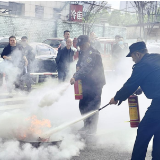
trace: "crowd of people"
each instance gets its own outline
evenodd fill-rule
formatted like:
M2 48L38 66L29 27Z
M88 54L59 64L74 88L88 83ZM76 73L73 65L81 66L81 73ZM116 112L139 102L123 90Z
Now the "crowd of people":
M32 48L29 46L28 42L28 38L25 36L22 37L20 43L17 43L16 38L15 36L10 36L9 39L9 44L4 48L2 53L1 56L4 60L4 64L5 76L7 83L7 87L10 93L12 92L13 88L13 84L14 84L16 89L24 90L24 85L26 84L28 93L30 90L31 92L31 86L32 80L30 76L31 68L31 64L34 60L35 58L35 56L32 52ZM9 68L9 70L6 69Z
M115 104L119 105L128 98L131 94L138 93L137 89L143 91L147 98L152 99L152 102L145 115L139 125L136 139L132 155L132 160L144 160L146 155L148 145L152 137L154 136L153 143L153 150L152 154L153 160L158 160L160 156L159 147L160 149L160 105L160 86L159 82L160 74L160 55L155 53L149 54L145 43L141 38L137 38L137 42L132 44L129 48L125 42L122 36L117 35L115 38L115 43L112 48L112 56L115 61L115 64L119 62L119 61L123 61L125 57L132 57L132 59L135 63L131 76L122 87L109 102L110 105ZM86 35L80 35L77 39L77 47L79 47L79 55L77 63L75 67L76 71L70 79L70 84L73 85L77 80L81 80L82 84L83 98L79 102L79 109L81 114L83 115L100 108L102 91L103 86L106 84L104 69L101 56L100 45L96 38L95 34L91 31L90 37ZM16 37L12 36L9 39L9 43L7 47L5 47L1 55L4 60L13 67L18 69L18 73L14 82L16 87L23 89L25 82L29 91L31 88L31 79L29 74L31 70L30 66L35 57L30 46L28 45L26 36L21 38L21 43L19 44L16 43ZM73 42L70 36L70 31L66 30L64 33L64 40L62 41L57 54L56 60L58 71L58 79L60 83L69 80L67 79L71 64L74 60L74 56L77 51L73 46ZM84 120L84 126L78 131L85 131L86 134L95 134L97 129L98 120L99 114L97 113ZM6 75L7 79L9 82L9 75Z
M132 59L135 63L131 76L122 87L109 102L110 105L115 104L119 105L133 94L138 93L143 93L138 91L140 90L143 91L147 98L153 100L145 115L138 127L137 135L132 154L131 160L145 160L148 145L152 137L154 136L153 143L152 160L158 160L160 156L159 147L160 149L160 105L160 87L159 83L160 73L160 54L155 53L149 54L145 42L144 43L140 37L137 38L137 42L132 44L129 48L125 42L122 36L117 35L115 38L115 43L112 49L112 56L115 61L115 64L120 61L124 62L123 61L125 57L132 57ZM104 72L101 55L97 48L98 44L94 38L96 36L91 32L91 40L87 35L82 35L77 38L77 44L80 48L79 57L76 67L77 69L73 76L70 80L71 86L78 80L82 80L83 99L79 100L79 105L80 113L83 115L92 111L99 109L101 103L101 99L102 89L106 82ZM98 113L84 120L84 127L79 131L84 131L88 134L92 134L96 133L98 120ZM70 52L63 50L64 54ZM65 62L73 62L69 60ZM66 38L66 42L68 41Z

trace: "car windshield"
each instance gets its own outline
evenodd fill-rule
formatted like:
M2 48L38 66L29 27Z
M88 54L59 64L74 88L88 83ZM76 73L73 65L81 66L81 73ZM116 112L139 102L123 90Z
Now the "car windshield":
M58 48L62 40L45 40L43 43L47 44L54 48Z
M56 51L50 47L49 46L41 45L37 45L36 49L37 47L37 55L56 55Z

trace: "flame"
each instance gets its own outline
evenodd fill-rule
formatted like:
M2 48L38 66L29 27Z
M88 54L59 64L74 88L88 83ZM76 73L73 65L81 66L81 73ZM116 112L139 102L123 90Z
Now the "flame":
M27 120L31 121L31 127L30 125L29 130L32 134L33 133L37 135L41 135L42 133L42 129L48 127L46 128L51 128L51 124L49 120L47 119L38 120L36 116L34 114L32 117Z
M26 129L22 131L21 135L19 135L19 139L23 140L25 139L30 135L36 135L38 137L42 134L43 130L47 128L51 128L51 122L47 119L38 120L36 115L35 115L31 116L32 117L26 119L26 121L29 121L29 127Z
M28 136L24 133L21 135L19 135L19 139L23 140Z

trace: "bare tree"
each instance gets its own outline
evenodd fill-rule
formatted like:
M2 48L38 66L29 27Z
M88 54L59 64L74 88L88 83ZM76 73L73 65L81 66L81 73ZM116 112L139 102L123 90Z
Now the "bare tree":
M151 1L150 5L148 5L146 6L147 18L147 30L145 36L146 34L146 41L148 37L151 33L155 24L156 24L157 20L158 11L157 8L157 1Z
M89 6L85 11L86 15L84 17L84 23L86 24L85 26L85 30L84 34L87 34L88 35L91 31L97 19L101 18L102 14L102 12L104 9L108 9L107 4L109 3L106 1L99 1L99 2L98 6L95 2L98 2L96 1L90 1Z
M84 22L83 29L83 34L85 34L89 35L89 34L91 31L95 23L97 18L100 18L100 16L98 17L96 16L101 14L99 13L101 13L103 9L108 9L107 4L109 3L106 1L81 1L81 3L83 3L85 5L83 19L83 24Z
M134 1L132 2L131 2L133 7L135 8L138 18L138 22L140 27L140 37L141 37L147 41L147 38L150 33L151 33L151 29L153 28L153 24L155 24L157 15L158 14L157 9L157 1ZM145 30L145 21L147 24L147 33Z

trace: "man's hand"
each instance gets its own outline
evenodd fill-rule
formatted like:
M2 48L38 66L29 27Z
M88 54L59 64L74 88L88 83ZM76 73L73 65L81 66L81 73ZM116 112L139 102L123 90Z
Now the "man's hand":
M75 82L75 79L73 78L71 78L70 83L72 86Z
M27 56L23 56L23 58L25 62L25 66L29 65L28 64L28 61L26 57Z
M115 104L115 106L118 102L118 100L116 101L115 102L114 98L112 98L109 103L110 104Z
M4 59L11 60L11 57L9 56L3 56Z

